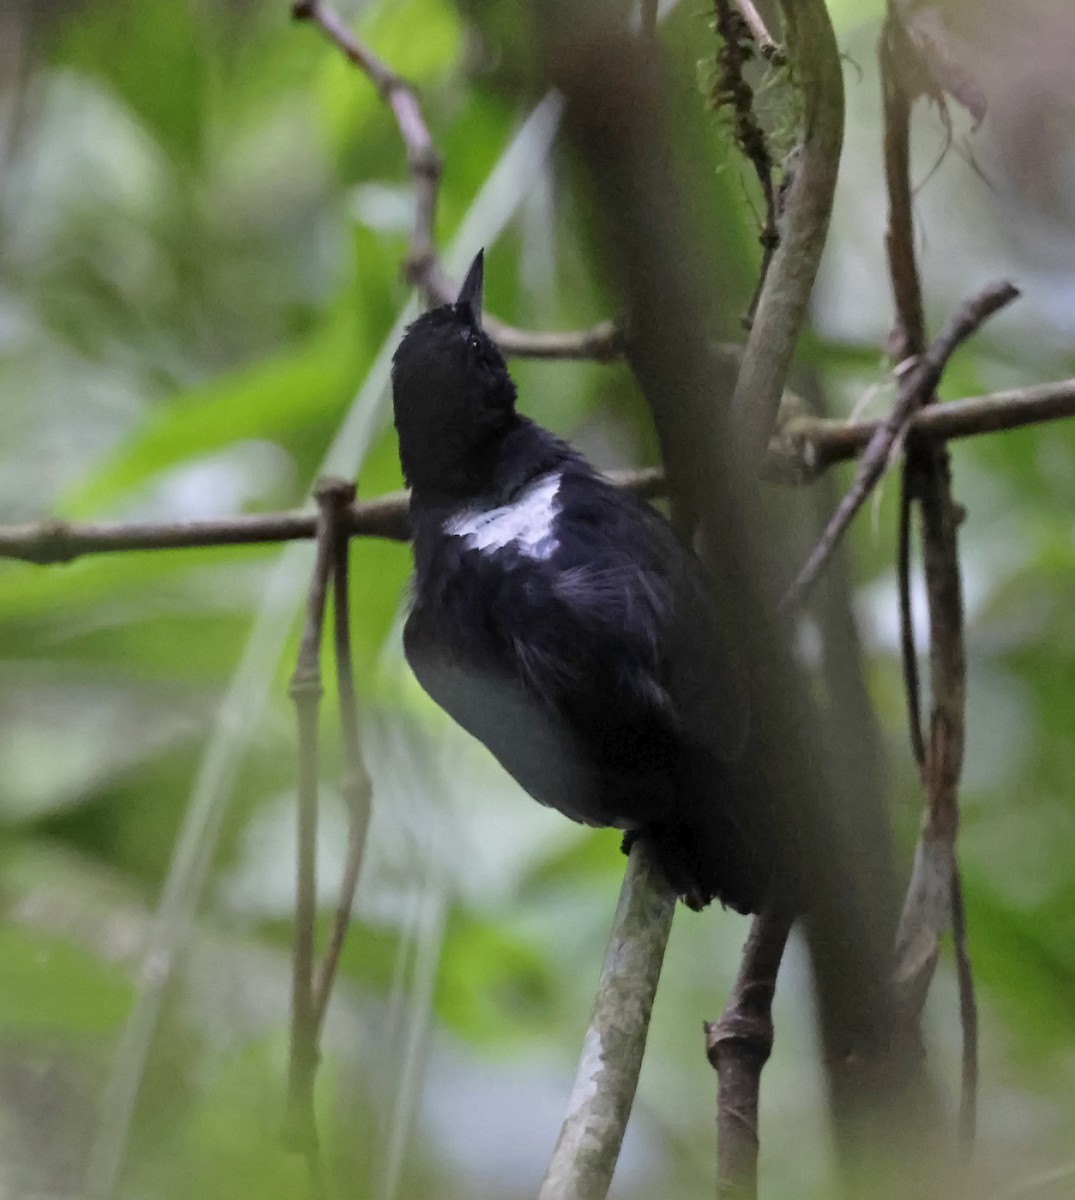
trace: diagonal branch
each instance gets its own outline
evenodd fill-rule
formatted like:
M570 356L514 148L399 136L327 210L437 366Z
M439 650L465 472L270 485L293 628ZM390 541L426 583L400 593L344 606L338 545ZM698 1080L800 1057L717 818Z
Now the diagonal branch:
M633 843L568 1110L539 1195L539 1200L602 1200L608 1191L635 1095L652 1008L677 899L653 863L643 840Z
M435 234L436 211L443 163L435 147L416 89L396 73L359 40L331 5L315 0L294 0L291 10L294 19L313 23L352 63L369 78L393 113L405 150L415 192L415 214L404 271L408 281L421 289L430 304L452 303L458 291L442 269L436 249ZM623 337L615 323L605 321L585 330L552 333L523 331L489 316L483 320L486 328L508 356L529 358L610 361L623 355Z
M784 0L782 6L786 22L788 50L801 86L804 108L802 142L785 196L783 227L758 302L732 401L733 412L750 459L762 459L777 422L778 411L827 234L843 136L843 81L839 52L823 0Z
M929 400L935 391L944 368L955 349L993 314L1016 298L1019 292L1009 282L991 285L965 303L926 351L907 370L901 382L899 393L891 411L876 429L862 456L853 482L786 596L784 603L787 608L798 607L814 584L847 528L884 472L914 412Z

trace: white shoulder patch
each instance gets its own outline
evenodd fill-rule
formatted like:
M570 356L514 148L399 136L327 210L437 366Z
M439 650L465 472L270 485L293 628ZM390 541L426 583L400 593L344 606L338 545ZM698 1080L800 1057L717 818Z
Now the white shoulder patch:
M490 509L469 508L449 519L445 524L445 533L464 538L469 547L481 551L494 551L513 545L524 555L535 560L546 560L555 552L558 542L554 532L555 517L560 511L558 496L561 480L560 472L553 472L539 478L522 491L513 503Z

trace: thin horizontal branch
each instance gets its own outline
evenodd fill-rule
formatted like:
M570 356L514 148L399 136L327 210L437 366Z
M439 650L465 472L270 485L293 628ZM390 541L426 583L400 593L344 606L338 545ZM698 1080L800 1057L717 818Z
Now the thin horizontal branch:
M0 528L0 558L15 558L41 565L65 563L87 554L144 550L160 550L256 544L308 539L315 537L318 516L311 512L292 512L185 522L75 523L54 520ZM399 490L368 501L358 502L348 507L344 527L349 535L381 538L396 541L409 541L409 494ZM661 473L653 469L617 471L610 476L616 483L648 499L662 494L663 485Z
M1056 382L1006 391L934 405L914 415L907 428L908 441L918 438L949 440L1006 431L1075 416L1075 377ZM883 423L879 421L846 421L798 416L782 426L771 443L765 465L766 475L784 482L808 483L837 463L854 459L869 443Z
M0 527L0 556L45 565L64 563L88 554L244 545L308 539L315 535L316 515L311 512L288 512L195 521L166 522L78 523L54 520ZM953 439L1006 431L1075 416L1075 383L1075 378L933 406L916 414L908 425L908 438ZM808 483L835 464L855 458L875 435L882 422L795 417L780 428L770 447L765 466L767 476L781 482ZM347 510L346 527L350 535L404 541L409 538L407 493L400 491L354 504ZM649 499L663 495L664 485L660 470L645 469L611 472L609 477L618 485Z
M434 144L416 88L397 74L361 42L331 5L315 0L293 0L292 17L315 25L355 66L369 78L393 113L405 150L415 192L415 214L404 269L408 281L421 290L431 304L453 303L459 290L440 265L435 239L436 213L443 162ZM486 315L484 323L507 357L609 361L623 354L623 334L613 322L603 321L589 329L564 332L525 331Z

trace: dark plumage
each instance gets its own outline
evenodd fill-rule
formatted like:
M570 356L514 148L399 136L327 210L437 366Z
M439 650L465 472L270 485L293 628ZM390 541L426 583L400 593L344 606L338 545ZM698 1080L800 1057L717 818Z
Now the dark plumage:
M719 683L728 676L700 565L651 506L611 486L571 447L515 411L516 390L499 351L481 327L482 254L477 255L456 304L433 309L410 325L393 359L393 393L401 461L412 495L415 566L413 604L404 632L405 653L420 683L435 701L488 748L532 797L587 825L612 826L648 840L667 879L693 908L717 899L744 912L757 910L767 875L751 827L751 809L740 797L733 764L741 741L743 710Z

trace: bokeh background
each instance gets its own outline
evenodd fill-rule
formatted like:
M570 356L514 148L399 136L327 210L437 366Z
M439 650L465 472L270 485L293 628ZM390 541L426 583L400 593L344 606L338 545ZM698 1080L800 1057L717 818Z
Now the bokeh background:
M413 297L399 274L413 205L399 136L371 86L279 0L6 0L0 13L0 521L202 517L300 506L319 470L357 474L364 497L400 486L387 394L387 360ZM277 1146L286 1068L290 915L293 903L295 735L287 693L311 551L305 546L113 555L50 568L0 562L0 1196L76 1195L120 1161L125 1195L291 1198L304 1177ZM353 547L353 624L365 746L375 787L371 847L329 1025L318 1096L327 1165L353 1197L533 1196L560 1125L623 867L615 835L582 830L531 803L420 695L401 658L398 621L410 562L405 547L362 540ZM959 444L954 450L968 599L969 735L961 848L982 1018L981 1196L1075 1196L1075 426L1060 424ZM957 107L916 109L915 164L923 282L934 328L968 292L1003 274L1025 297L957 356L942 388L948 399L1075 375L1075 16L1066 0L941 5L957 57L989 101L981 127ZM611 315L588 251L587 222L555 147L556 102L511 100L497 34L520 19L511 7L472 19L446 0L378 0L341 6L370 46L418 86L446 167L437 235L454 270L485 244L489 309L519 325L565 329ZM892 313L885 272L876 45L881 2L832 0L848 90L848 134L832 234L794 380L800 392L832 413L882 412L893 394L883 353ZM701 1024L721 1011L746 930L743 919L717 911L677 916L636 1109L614 1191L619 1197L712 1195L715 1079L704 1058ZM762 1168L769 1195L826 1196L832 1169L805 954L793 944L777 992L777 1047L763 1083ZM706 97L714 39L705 7L681 3L663 32L696 145L695 181L727 256L727 336L749 297L758 249L750 183ZM909 863L921 804L903 724L893 567L895 484L855 527L850 554L868 676L886 738L890 798L903 866ZM516 363L524 410L577 442L604 467L655 461L646 413L622 365ZM335 712L325 704L322 893L327 922L345 843ZM929 1007L929 1050L943 1094L956 1103L959 1036L954 984L946 961ZM825 491L782 493L773 503L808 530ZM171 983L142 965L145 946L184 946ZM130 1122L100 1119L138 1085ZM760 98L775 112L786 95L776 82Z

